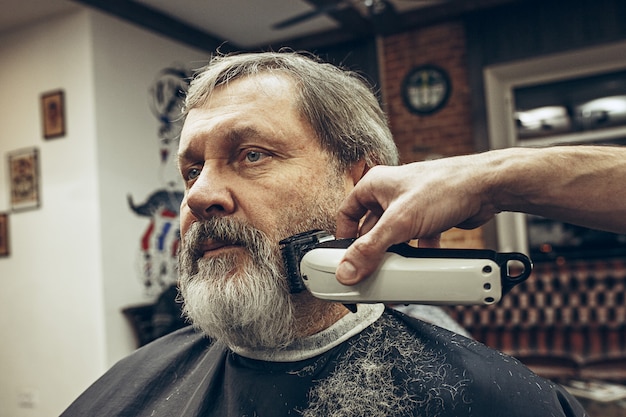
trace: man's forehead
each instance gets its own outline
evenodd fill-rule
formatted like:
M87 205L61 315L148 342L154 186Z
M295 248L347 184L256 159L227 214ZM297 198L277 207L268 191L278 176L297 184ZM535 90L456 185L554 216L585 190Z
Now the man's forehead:
M247 75L226 81L218 85L206 96L206 100L197 107L204 107L208 106L213 102L213 98L231 94L238 96L245 93L256 94L262 96L275 96L287 92L291 93L286 97L293 97L293 93L296 86L295 81L288 75L279 71L266 71L256 74Z
M294 94L294 81L282 73L262 73L254 76L246 76L221 85L213 90L204 101L188 111L183 127L179 144L179 154L197 138L206 139L209 135L214 138L219 137L222 144L240 142L244 139L259 138L270 140L275 136L279 138L291 128L291 136L297 132L297 136L306 136L317 141L317 137L307 119L303 117L296 102L298 95Z

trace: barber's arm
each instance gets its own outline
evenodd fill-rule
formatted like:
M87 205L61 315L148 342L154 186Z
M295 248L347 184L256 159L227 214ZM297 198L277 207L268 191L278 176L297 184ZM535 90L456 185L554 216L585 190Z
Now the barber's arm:
M348 250L337 271L337 277L343 284L355 284L373 272L390 245L418 238L421 246L435 246L439 234L453 227L468 229L480 226L502 211L509 211L530 213L588 227L626 234L626 147L580 146L563 146L537 149L529 148L512 148L476 154L415 163L394 167L381 166L372 168L359 182L340 208L336 234L338 238L360 236Z

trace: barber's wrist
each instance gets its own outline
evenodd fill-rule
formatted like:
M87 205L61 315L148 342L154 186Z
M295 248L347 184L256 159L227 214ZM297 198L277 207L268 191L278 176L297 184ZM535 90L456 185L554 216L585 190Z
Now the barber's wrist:
M487 157L485 164L485 185L483 206L492 206L495 213L506 211L517 211L527 204L533 182L531 169L529 169L533 156L533 150L524 148L507 148L486 153Z

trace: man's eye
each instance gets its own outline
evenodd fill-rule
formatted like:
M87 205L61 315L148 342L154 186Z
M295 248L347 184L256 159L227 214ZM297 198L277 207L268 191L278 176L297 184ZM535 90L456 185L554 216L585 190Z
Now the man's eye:
M246 161L249 162L257 162L268 156L268 155L262 152L256 151L248 151L245 156Z
M188 170L187 175L187 179L190 180L196 179L200 174L201 172L201 170L197 168L192 168Z

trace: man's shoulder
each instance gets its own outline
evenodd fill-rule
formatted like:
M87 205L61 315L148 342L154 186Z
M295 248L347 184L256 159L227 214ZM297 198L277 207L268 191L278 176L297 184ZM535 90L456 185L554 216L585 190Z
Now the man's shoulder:
M119 361L93 384L64 412L63 417L90 415L95 410L101 410L103 415L133 415L137 416L150 407L150 403L157 399L170 394L172 383L181 376L190 373L207 354L223 355L226 350L190 327L186 327L151 342Z
M114 365L107 373L112 375L123 374L130 374L135 378L142 377L149 381L174 369L179 372L200 360L209 348L213 347L214 343L205 335L188 326L159 338L140 348Z
M377 325L383 328L385 332L391 335L402 334L404 338L414 339L423 344L432 344L438 346L442 344L446 345L450 342L462 349L468 346L477 345L476 341L463 335L454 332L442 327L432 324L391 308L386 308L384 313L377 322ZM483 345L478 344L481 348L490 349Z
M187 326L182 328L161 337L138 349L129 356L132 356L136 354L145 353L156 349L161 351L165 350L174 354L179 351L184 351L193 350L199 348L204 348L212 344L212 340L202 333L198 331L191 326Z
M537 377L526 366L516 359L475 340L404 314L391 309L387 309L377 324L386 337L390 337L409 345L416 353L430 361L444 363L448 368L463 370L463 374L471 379L474 384L494 384L494 369L499 369L498 373L524 375ZM552 385L552 382L537 378L547 385ZM500 376L495 374L496 379Z
M396 360L401 368L400 372L407 380L420 382L408 384L418 397L426 392L437 392L440 398L435 404L445 404L449 410L466 415L495 415L506 412L510 417L543 415L566 416L584 416L584 411L578 402L560 386L537 375L515 358L504 354L477 341L395 311L387 309L382 317L370 331L379 340L379 344L387 345L386 354L400 357ZM387 338L392 338L396 341L391 344L386 342Z

